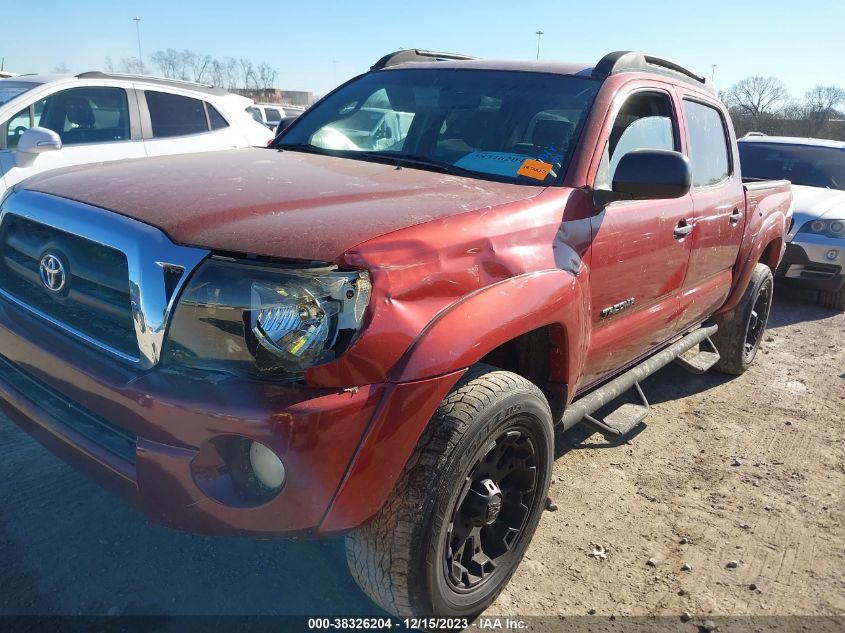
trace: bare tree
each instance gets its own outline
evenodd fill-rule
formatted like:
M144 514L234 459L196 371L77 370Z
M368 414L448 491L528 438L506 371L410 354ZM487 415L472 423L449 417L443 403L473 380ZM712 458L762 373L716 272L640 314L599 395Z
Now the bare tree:
M54 67L53 72L59 74L67 74L70 72L68 66L64 63L62 63Z
M845 90L834 86L822 86L820 85L805 93L804 100L806 112L810 125L810 134L815 135L827 124L836 112L836 109L840 104L845 103Z
M265 91L274 88L278 74L278 70L273 68L266 62L262 62L257 67L256 71L258 88Z
M229 90L241 89L252 90L266 90L274 88L278 75L278 70L272 67L266 62L262 62L256 66L253 61L245 58L237 59L229 57L218 59L206 54L200 54L187 49L180 51L170 48L151 53L150 59L159 74L168 78L199 82L209 82ZM122 61L124 67L135 58L129 58Z
M258 89L258 82L252 60L241 58L238 61L240 70L242 83L242 87L248 90L251 89Z
M120 68L121 72L129 74L143 74L145 70L143 62L136 57L130 57L121 59Z
M105 59L105 68L107 72L114 72L114 65L111 56L107 56Z
M770 118L789 98L788 92L780 79L773 77L752 76L745 79L735 84L723 95L723 99L727 104L752 117L755 128L759 130L766 119Z
M157 68L160 74L164 77L176 79L179 78L179 72L181 64L181 53L171 48L154 52L150 57L151 61Z
M206 54L193 54L190 58L189 65L194 82L205 82L210 77L212 64L213 60L211 56Z

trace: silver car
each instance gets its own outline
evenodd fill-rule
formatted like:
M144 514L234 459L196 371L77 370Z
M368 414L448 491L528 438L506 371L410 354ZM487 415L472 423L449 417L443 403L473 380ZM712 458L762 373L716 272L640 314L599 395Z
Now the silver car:
M788 243L782 262L776 273L781 280L819 291L819 305L845 312L845 142L818 139L753 135L739 139L739 150L743 177L767 179L786 179L792 181L794 198L794 218L786 239Z

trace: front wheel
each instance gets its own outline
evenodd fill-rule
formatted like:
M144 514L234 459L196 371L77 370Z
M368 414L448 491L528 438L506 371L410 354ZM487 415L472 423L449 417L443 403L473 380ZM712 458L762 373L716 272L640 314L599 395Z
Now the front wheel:
M520 376L480 364L470 369L442 402L415 449L392 494L373 521L346 537L347 560L352 574L365 593L385 610L399 617L448 617L472 619L482 612L504 588L522 558L539 521L547 498L553 454L553 425L549 405L538 388Z
M721 372L736 375L744 373L750 366L757 354L767 324L773 297L773 274L768 266L757 263L745 292L737 306L730 312L721 316L716 320L719 328L712 340L720 354L720 359L714 367Z

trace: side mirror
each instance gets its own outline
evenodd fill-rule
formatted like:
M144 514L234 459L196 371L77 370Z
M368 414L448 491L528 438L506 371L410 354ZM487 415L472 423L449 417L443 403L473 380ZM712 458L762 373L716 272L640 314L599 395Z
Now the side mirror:
M62 149L62 141L58 134L52 130L40 127L33 127L26 130L21 136L17 146L16 161L19 166L27 166L32 164L39 154L47 152L57 151Z
M601 207L618 200L641 200L678 198L688 194L691 184L692 174L688 158L679 152L666 150L640 149L625 154L618 163L614 176L611 190L594 190L594 199L597 205Z

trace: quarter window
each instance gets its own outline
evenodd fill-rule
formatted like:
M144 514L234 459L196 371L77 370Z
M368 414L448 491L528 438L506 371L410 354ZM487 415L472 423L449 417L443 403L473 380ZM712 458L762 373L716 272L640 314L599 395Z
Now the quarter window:
M205 103L208 113L210 126L212 130L222 129L228 127L229 125L222 115L210 104Z
M689 132L690 156L692 171L693 186L702 187L717 184L728 178L730 174L729 146L724 121L720 112L713 107L696 102L684 100L684 110Z
M27 107L12 117L9 121L6 127L6 149L12 149L16 148L23 133L32 126L31 108Z

